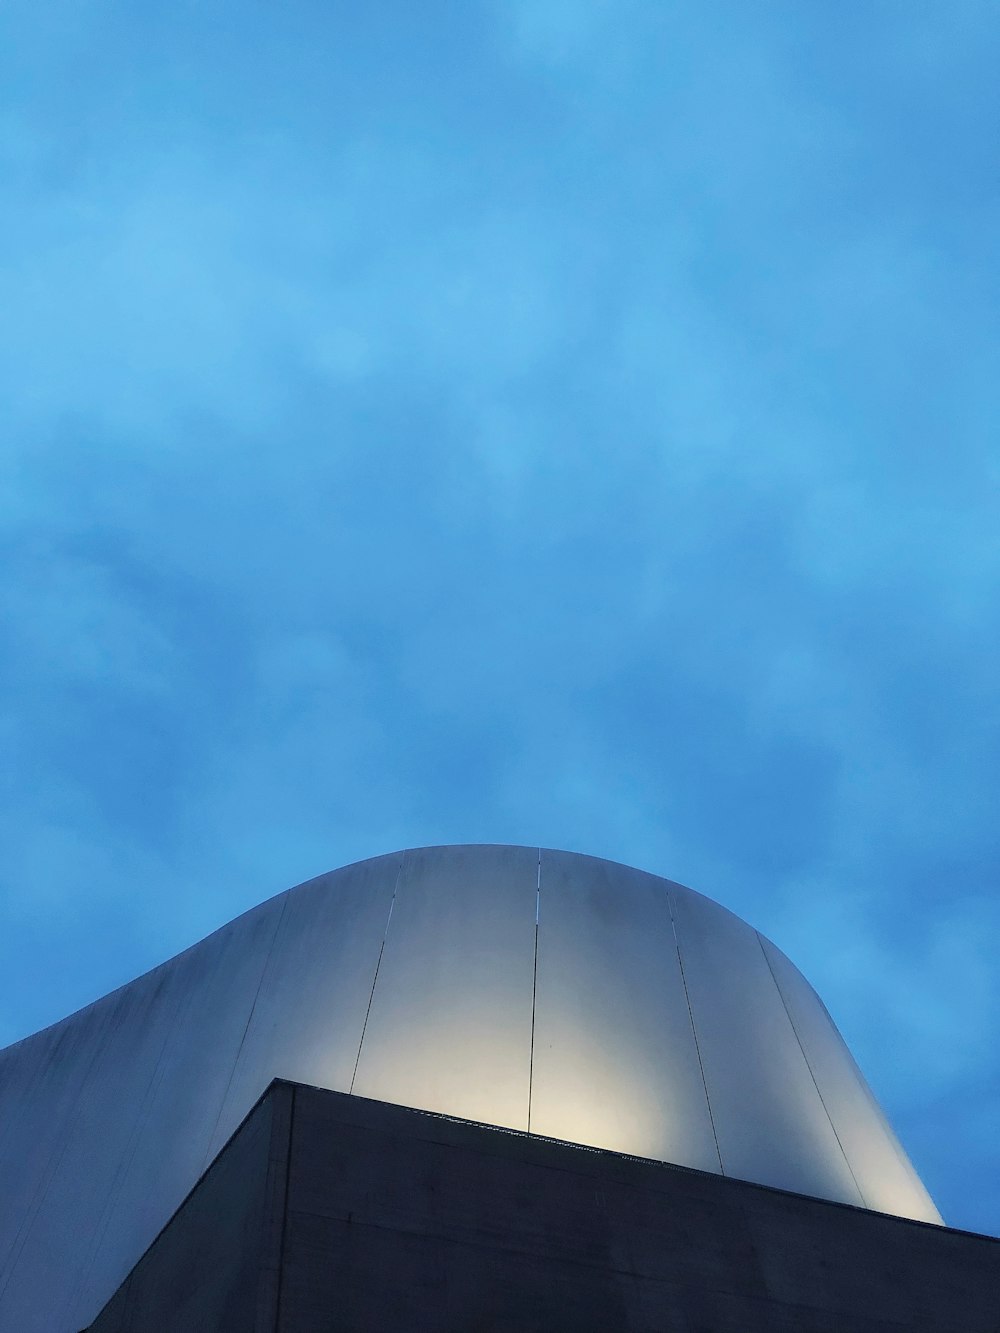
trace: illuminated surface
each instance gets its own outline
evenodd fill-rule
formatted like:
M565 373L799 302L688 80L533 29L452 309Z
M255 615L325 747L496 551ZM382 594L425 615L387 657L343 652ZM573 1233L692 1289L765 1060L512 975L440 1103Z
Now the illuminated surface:
M627 867L568 853L509 847L427 848L374 859L328 874L270 900L162 966L60 1023L0 1053L0 1331L77 1330L92 1318L275 1076L672 1162L936 1223L941 1220L818 997L784 955L731 913L693 891Z

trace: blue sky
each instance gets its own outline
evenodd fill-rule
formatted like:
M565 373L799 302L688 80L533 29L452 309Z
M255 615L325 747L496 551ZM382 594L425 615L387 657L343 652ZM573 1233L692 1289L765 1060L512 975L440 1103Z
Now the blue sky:
M583 850L667 874L721 900L777 940L821 991L950 1224L1000 1233L1000 848L995 811L1000 730L998 192L1000 16L992 0L876 0L864 6L754 0L423 0L133 3L7 0L0 16L0 550L0 752L0 1044L21 1037L148 968L259 900L321 870L405 845L492 840Z

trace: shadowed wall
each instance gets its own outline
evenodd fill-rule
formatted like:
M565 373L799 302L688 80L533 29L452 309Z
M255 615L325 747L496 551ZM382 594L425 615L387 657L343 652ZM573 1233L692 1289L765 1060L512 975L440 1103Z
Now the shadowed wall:
M1000 1241L673 1167L299 1086L276 1083L90 1329L90 1333L365 1333L469 1333L470 1329L500 1333L662 1333L663 1328L714 1333L994 1333L1000 1273Z

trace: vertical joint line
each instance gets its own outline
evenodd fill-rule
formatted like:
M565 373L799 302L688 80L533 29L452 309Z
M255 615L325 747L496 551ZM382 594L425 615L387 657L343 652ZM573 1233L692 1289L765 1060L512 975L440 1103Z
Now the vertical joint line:
M532 990L531 1025L529 1055L529 1088L528 1101L527 1132L531 1133L531 1115L533 1080L533 1065L537 979L538 941L540 914L540 887L541 865L541 850L539 847L536 874L536 901Z
M674 912L672 896L668 890L667 897L680 974L689 1016L710 1122L721 1174L726 1175L723 1162L715 1120L707 1085L707 1080L686 977Z
M210 1164L214 1141L221 1123L255 1012L273 956L276 941L278 937L292 890L286 890L278 917L265 957L258 982L240 1041L219 1107L212 1133L206 1145L206 1149L201 1168L202 1175Z
M374 993L380 969L390 923L403 869L404 857L400 861L394 885L373 978L358 1048L348 1093L352 1094L359 1066L361 1053L373 1002Z
M815 1075L778 980L759 931L755 931L763 955L785 1013L825 1113L864 1207L869 1206L854 1171L832 1117L824 1099Z

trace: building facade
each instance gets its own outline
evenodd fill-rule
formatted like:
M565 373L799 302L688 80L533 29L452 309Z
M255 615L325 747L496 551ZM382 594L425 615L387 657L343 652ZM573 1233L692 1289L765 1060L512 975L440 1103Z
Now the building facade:
M942 1221L817 994L778 948L726 909L690 889L643 872L589 857L537 848L474 846L415 849L361 862L300 885L248 912L175 958L52 1027L0 1052L0 1331L77 1330L92 1322L274 1078L677 1166L932 1224Z

